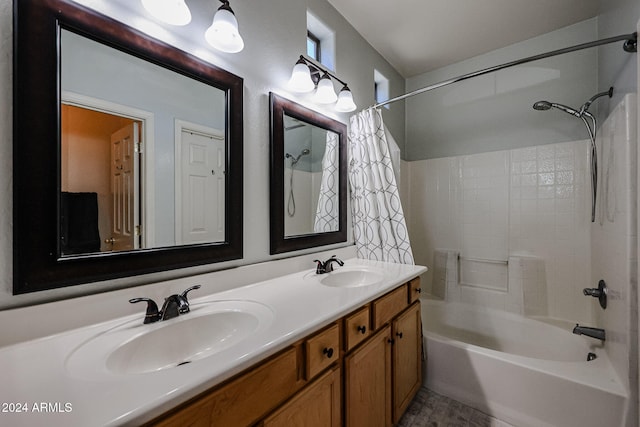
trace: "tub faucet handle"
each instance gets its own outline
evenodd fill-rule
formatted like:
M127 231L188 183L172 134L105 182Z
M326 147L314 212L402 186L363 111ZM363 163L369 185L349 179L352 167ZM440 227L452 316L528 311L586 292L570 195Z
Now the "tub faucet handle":
M587 296L592 296L597 298L600 297L601 293L601 292L599 289L595 288L584 288L583 291L584 295Z
M606 284L604 280L600 280L597 288L584 288L582 293L586 296L590 296L598 298L600 306L605 310L607 306L607 289Z

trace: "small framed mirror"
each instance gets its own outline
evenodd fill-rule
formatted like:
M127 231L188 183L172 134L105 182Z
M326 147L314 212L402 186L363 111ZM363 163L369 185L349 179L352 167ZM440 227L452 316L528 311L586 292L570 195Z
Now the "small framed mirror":
M270 253L275 254L347 241L346 203L347 191L346 125L271 92L270 97L271 129L270 190Z

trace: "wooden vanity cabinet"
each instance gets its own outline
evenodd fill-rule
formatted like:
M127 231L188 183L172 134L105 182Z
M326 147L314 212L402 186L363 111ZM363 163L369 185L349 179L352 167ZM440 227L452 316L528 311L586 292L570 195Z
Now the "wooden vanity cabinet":
M397 423L421 385L421 328L418 278L406 283L321 329L224 383L197 397L151 422L147 426L177 427L242 426L276 427L282 426L337 427L344 424L348 427L387 427Z

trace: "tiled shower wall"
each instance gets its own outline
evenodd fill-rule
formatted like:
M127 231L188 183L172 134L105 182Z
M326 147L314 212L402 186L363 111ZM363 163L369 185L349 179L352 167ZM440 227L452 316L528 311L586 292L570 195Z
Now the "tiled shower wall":
M596 221L591 227L592 241L591 273L594 284L602 278L608 286L608 302L606 310L602 310L595 299L591 302L598 325L606 330L606 350L621 380L627 382L633 401L637 401L638 377L637 234L637 160L636 94L628 94L603 123L598 136L598 145L600 173L599 184L599 197ZM629 413L629 425L634 425L633 421L637 419L637 413Z
M457 251L460 255L459 300L472 303L494 302L511 306L497 307L517 311L519 302L509 294L509 262L536 256L545 262L536 272L544 270L546 289L533 297L546 299L547 316L575 321L590 322L592 318L591 302L582 295L582 288L590 286L590 199L588 173L588 141L575 141L527 148L412 162L408 163L409 206L408 221L416 263L434 266L434 249ZM433 268L426 276L427 290L431 285Z

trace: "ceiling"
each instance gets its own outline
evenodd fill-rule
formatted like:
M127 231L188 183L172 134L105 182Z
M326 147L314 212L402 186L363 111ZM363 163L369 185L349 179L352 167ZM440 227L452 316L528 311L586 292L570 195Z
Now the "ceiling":
M375 49L405 77L410 77L457 62L546 33L593 17L597 15L599 0L384 0L328 0Z

